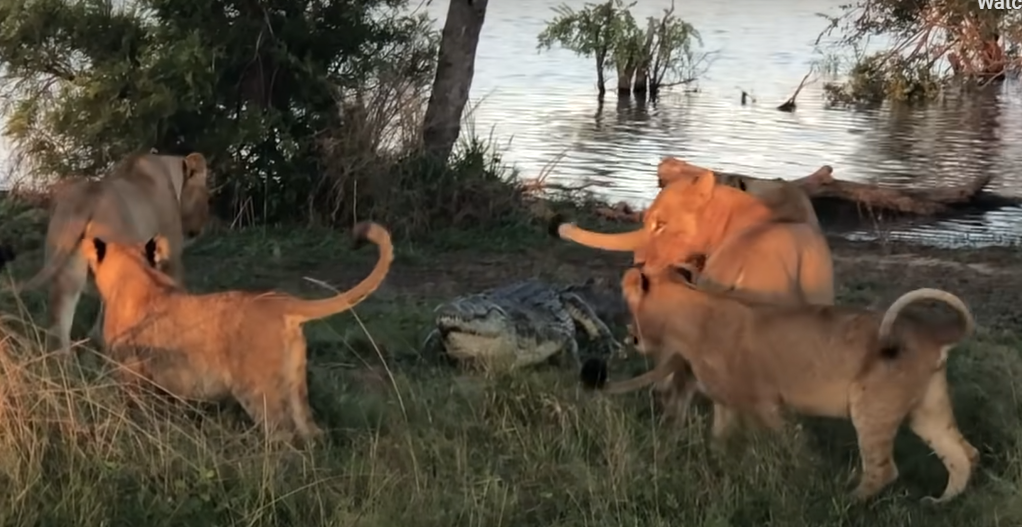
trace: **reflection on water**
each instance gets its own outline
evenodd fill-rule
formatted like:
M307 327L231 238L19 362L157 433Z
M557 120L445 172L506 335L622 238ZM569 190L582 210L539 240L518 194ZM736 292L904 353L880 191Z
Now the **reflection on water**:
M672 155L703 166L763 177L795 178L809 174L825 163L834 166L836 178L922 188L955 184L993 172L993 189L1022 196L1022 115L1022 98L1017 86L1006 86L964 99L950 99L924 110L841 111L824 109L819 84L803 89L796 114L778 112L775 107L788 98L815 58L811 44L827 23L815 13L838 14L842 0L787 0L780 2L677 3L675 12L693 23L701 32L707 49L718 51L708 75L699 82L699 93L666 93L657 104L617 100L611 91L603 108L597 104L593 61L559 49L538 54L535 40L556 3L543 0L490 1L479 47L472 96L475 106L471 117L476 133L497 137L507 149L505 158L519 167L526 176L535 176L561 153L566 152L549 181L570 184L589 179L607 186L596 191L612 199L643 206L656 194L655 166L664 155ZM921 238L947 244L999 244L1017 242L1022 211L1014 207L947 221L922 221L885 227L885 236ZM660 15L672 0L644 0L632 8L637 19ZM433 0L423 7L442 25L447 9L446 0ZM746 107L740 104L740 89L748 90L759 101ZM876 229L868 228L850 235L871 237ZM571 7L580 8L586 0L566 0Z
M965 99L950 99L924 110L841 111L824 109L819 84L807 87L800 95L796 114L781 113L774 108L788 98L815 58L811 44L826 22L814 13L837 14L842 0L788 0L784 2L676 3L676 12L700 29L707 49L719 51L698 93L668 93L655 104L617 100L611 91L603 108L597 104L593 61L560 49L537 53L536 38L555 4L538 0L490 3L478 51L472 97L476 105L471 116L476 132L501 138L507 146L506 160L515 163L526 176L534 176L564 151L565 155L548 181L571 185L587 178L605 185L595 192L643 206L656 194L655 166L662 156L672 155L700 165L764 177L795 178L809 174L825 163L834 166L836 178L921 188L956 184L990 173L998 175L991 187L1007 194L1022 195L1022 175L1012 168L1022 166L1022 99L1016 86L1007 86ZM883 228L888 238L914 237L946 244L1001 244L1016 241L1022 210L1011 208L950 221L905 223ZM661 13L671 0L644 0L632 9L638 19ZM442 24L448 2L435 0L426 9ZM740 105L740 89L751 92L758 102L747 106ZM585 0L568 0L570 6L580 8ZM871 227L852 236L873 236Z

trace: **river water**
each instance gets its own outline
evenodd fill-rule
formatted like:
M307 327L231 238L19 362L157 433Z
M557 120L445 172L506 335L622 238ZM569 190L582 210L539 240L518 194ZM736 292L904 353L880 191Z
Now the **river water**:
M846 111L825 108L819 82L801 92L796 113L777 112L776 106L787 99L819 54L812 44L827 22L815 13L838 14L841 0L788 0L777 2L678 3L675 12L701 31L706 50L716 52L710 68L698 83L698 93L669 92L655 105L622 104L615 97L612 74L605 106L597 104L593 62L561 49L537 53L536 37L553 14L550 2L543 0L490 1L478 50L470 113L466 120L478 135L492 135L504 149L504 160L515 165L525 178L539 176L546 165L565 154L546 180L569 185L590 181L601 185L596 193L642 207L656 195L655 168L662 156L672 155L706 167L764 177L798 178L827 163L835 168L834 177L894 186L922 188L958 184L983 174L996 173L991 189L1007 194L1022 196L1022 90L1012 85L961 101L950 100L919 110ZM909 238L942 245L1004 245L1022 242L1022 208L1010 207L941 221L917 220L882 226L867 225L844 234L856 238ZM670 7L670 0L641 0L631 10L639 22ZM433 0L423 6L441 27L446 16L447 0ZM757 102L746 106L740 104L740 90L751 92ZM580 9L585 0L566 0L568 5Z
M838 14L842 0L786 0L782 2L678 2L674 11L699 29L707 50L716 51L715 60L698 84L698 93L669 92L655 105L619 104L613 89L615 78L609 74L607 101L601 112L597 104L593 61L564 50L536 51L536 37L552 14L552 2L537 0L490 1L479 45L471 97L474 109L468 119L478 135L492 135L506 148L505 160L516 165L525 177L537 177L546 165L565 153L546 181L564 184L592 181L606 186L594 190L601 195L643 206L657 194L655 166L667 154L707 167L763 177L798 178L828 163L837 178L895 186L923 188L957 184L991 172L997 175L990 188L1011 195L1022 195L1022 89L1011 85L965 101L946 101L921 110L844 111L824 108L821 81L801 91L796 113L777 112L776 106L787 99L819 55L812 43L828 22L815 13ZM913 221L845 233L851 237L911 238L941 245L1004 245L1022 242L1022 209L1011 207L943 221ZM661 14L671 0L641 0L631 10L638 21ZM446 0L434 0L425 8L441 27L448 9ZM740 105L741 88L754 95L756 104ZM569 7L582 8L585 0L567 0Z

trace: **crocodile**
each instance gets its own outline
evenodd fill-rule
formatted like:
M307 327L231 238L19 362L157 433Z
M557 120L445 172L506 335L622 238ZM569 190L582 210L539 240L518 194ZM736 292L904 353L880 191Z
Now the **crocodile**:
M604 288L594 279L590 278L584 284L558 287L537 279L531 279L456 298L435 308L435 326L423 344L424 353L440 351L456 361L472 361L480 359L510 360L512 367L529 366L551 361L574 365L581 364L577 332L585 333L590 342L587 352L591 349L604 358L623 355L623 348L614 338L604 320L623 323L628 311L619 291Z

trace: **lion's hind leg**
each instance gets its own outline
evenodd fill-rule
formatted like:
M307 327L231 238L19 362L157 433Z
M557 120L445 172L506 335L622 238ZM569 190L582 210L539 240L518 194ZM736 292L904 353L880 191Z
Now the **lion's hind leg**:
M773 432L779 432L783 430L785 426L785 420L779 403L772 401L764 401L756 406L753 416L759 425Z
M268 389L270 390L249 390L244 393L236 393L235 397L255 423L261 425L270 441L290 441L293 437L293 432L291 420L288 414L286 397L278 390Z
M64 267L58 271L51 284L49 297L50 333L58 339L61 354L67 356L71 355L71 331L75 312L88 278L88 264L79 254L73 254L68 259Z
M711 436L713 440L720 443L724 441L732 435L738 424L738 415L736 410L727 406L714 401L713 410L713 417L711 429Z
M661 424L672 422L676 424L684 424L687 419L693 399L698 389L698 384L689 366L671 374L655 387L662 395L663 410L660 420Z
M851 419L856 431L861 458L860 481L853 493L854 498L863 500L875 495L898 477L898 470L893 457L893 447L898 428L905 416L904 412L896 411L896 405L891 405L891 400L896 400L897 394L887 393L876 385L868 386L857 384L853 386L850 399Z
M100 300L97 315L93 325L88 334L88 337L100 346L105 346L102 336L102 332L103 320L105 312L105 303L101 298Z
M323 430L317 426L314 420L308 398L307 371L306 367L307 361L307 347L304 339L299 333L299 338L293 339L289 346L288 353L290 359L286 373L288 377L286 381L288 388L287 395L291 419L299 435L304 439L314 438L323 434Z
M946 373L942 370L931 378L921 402L909 415L911 429L934 450L945 466L949 474L945 490L939 498L925 497L922 501L930 503L940 503L948 501L963 491L969 482L973 468L979 457L978 451L964 438L956 425L947 389Z

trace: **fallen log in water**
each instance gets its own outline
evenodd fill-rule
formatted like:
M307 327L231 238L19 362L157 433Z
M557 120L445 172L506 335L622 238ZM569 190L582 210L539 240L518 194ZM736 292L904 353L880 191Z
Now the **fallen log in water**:
M959 210L987 210L1005 206L1022 204L1022 199L997 194L984 190L994 175L980 176L965 184L946 188L914 189L900 189L835 179L832 167L825 165L812 174L790 181L800 187L809 197L818 215L829 218L847 218L848 214L873 217L899 215L934 216L946 215ZM677 179L690 178L709 170L673 157L666 157L659 164L657 174L660 188ZM768 179L721 171L713 171L721 184L755 192L757 187L768 186L781 178ZM641 211L635 211L623 202L611 207L602 207L595 212L605 217L628 221L641 221Z
M813 174L790 181L802 188L813 201L829 198L848 202L866 210L894 212L904 214L932 216L947 213L959 208L989 208L1019 204L1022 200L992 193L982 190L993 180L993 175L980 176L962 185L952 187L923 189L900 189L835 179L832 167L824 165ZM660 187L675 179L690 177L708 170L668 156L658 166L658 176ZM761 181L772 180L733 173L714 171L720 183L744 189Z

